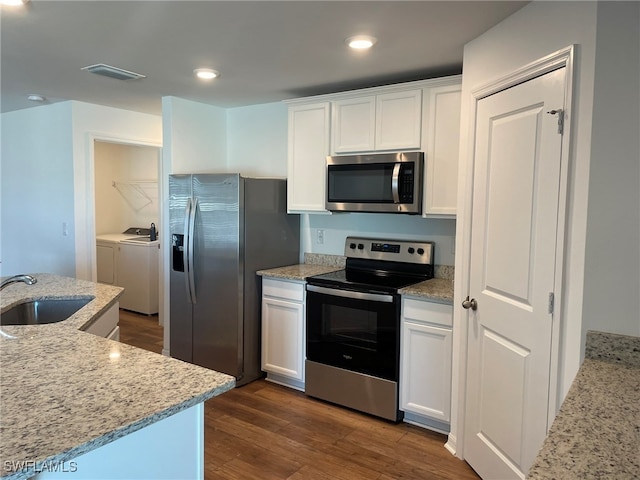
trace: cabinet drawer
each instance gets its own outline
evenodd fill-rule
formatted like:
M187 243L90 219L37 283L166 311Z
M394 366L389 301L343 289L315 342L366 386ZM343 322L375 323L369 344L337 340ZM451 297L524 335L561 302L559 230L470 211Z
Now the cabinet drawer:
M452 328L452 313L453 309L452 305L412 299L407 298L403 298L402 303L402 314L403 320L409 320L423 323L443 326Z
M117 302L86 328L83 330L89 333L106 338L108 338L118 326L119 316L119 303Z
M106 337L107 339L114 340L119 342L119 333L120 329L119 326L116 326Z
M268 278L263 278L263 295L266 296L286 299L300 302L304 301L305 284L300 282L286 281L276 280Z

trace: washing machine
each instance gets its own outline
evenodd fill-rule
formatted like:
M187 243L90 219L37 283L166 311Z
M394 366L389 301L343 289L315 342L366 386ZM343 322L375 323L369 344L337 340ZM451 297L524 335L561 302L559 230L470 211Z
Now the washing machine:
M148 235L148 229L143 229L132 227L123 233L98 235L96 239L97 257L97 282L120 286L125 289L119 300L121 308L149 315L158 313L159 299L159 260L160 244L159 240L151 241Z

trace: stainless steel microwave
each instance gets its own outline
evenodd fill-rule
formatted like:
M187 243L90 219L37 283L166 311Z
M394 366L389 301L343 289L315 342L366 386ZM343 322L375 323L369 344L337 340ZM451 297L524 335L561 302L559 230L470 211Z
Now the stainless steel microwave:
M327 156L327 187L326 208L331 211L350 212L364 212L422 214L422 193L424 158L424 152L402 152L395 153L337 156Z

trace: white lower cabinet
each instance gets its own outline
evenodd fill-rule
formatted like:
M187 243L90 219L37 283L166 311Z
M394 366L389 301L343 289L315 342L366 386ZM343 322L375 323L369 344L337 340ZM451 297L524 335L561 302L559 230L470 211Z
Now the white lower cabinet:
M119 302L117 302L109 308L109 309L96 319L89 325L83 329L84 331L95 335L114 340L119 341L119 328L118 324L119 320Z
M449 431L451 392L452 339L452 306L423 300L402 297L401 339L400 394L400 408L405 414L405 421L411 423L445 433Z
M305 282L278 280L270 278L263 278L262 309L262 348L261 367L267 374L267 380L304 391L305 328Z

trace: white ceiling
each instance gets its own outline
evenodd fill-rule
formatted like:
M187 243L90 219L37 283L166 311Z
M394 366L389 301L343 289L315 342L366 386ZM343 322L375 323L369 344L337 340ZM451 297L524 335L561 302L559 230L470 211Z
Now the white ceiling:
M464 45L528 3L521 1L321 1L32 1L22 9L3 7L0 15L1 81L1 111L6 112L36 106L25 97L29 93L45 95L47 103L76 100L157 114L161 114L161 97L175 96L226 108L279 101L285 99L460 73ZM146 75L145 79L122 81L98 76L80 69L96 63L104 63ZM366 54L349 51L343 39L356 33L376 36L379 42ZM192 72L196 67L210 67L220 71L221 78L206 84L195 79Z

